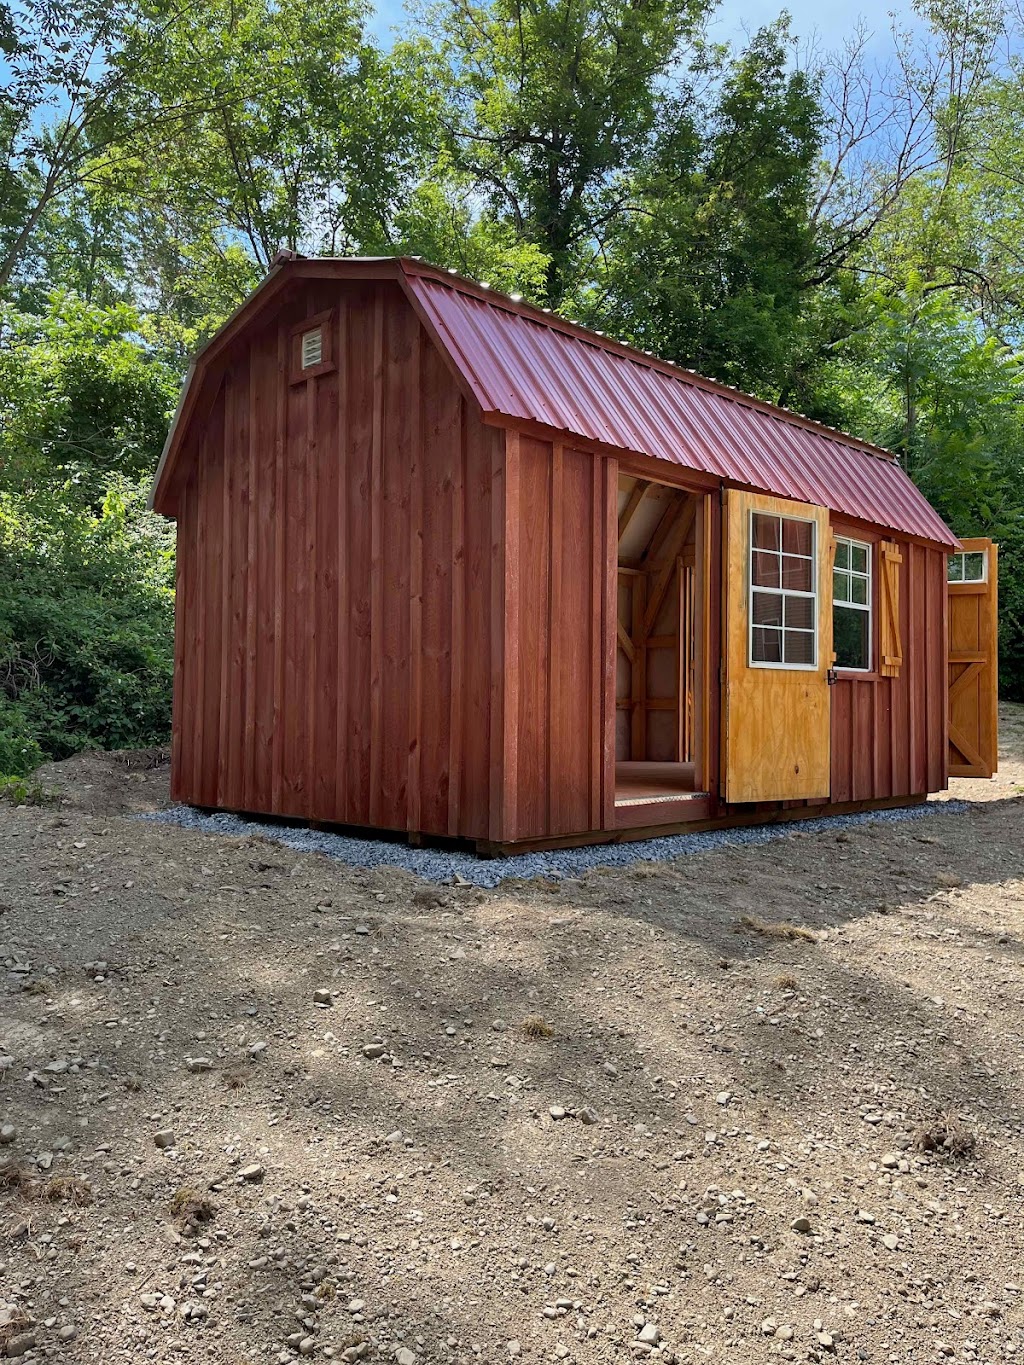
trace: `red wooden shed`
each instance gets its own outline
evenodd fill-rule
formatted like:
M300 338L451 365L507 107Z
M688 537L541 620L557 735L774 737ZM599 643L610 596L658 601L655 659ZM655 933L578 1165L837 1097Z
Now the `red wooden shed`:
M333 260L284 258L194 361L155 479L153 507L177 520L178 565L172 795L193 805L476 842L481 849L626 837L702 825L910 802L946 786L949 757L948 555L978 584L979 621L994 599L995 551L965 552L889 453L637 351L506 295L411 259ZM987 635L958 726L957 762L993 766L994 641Z

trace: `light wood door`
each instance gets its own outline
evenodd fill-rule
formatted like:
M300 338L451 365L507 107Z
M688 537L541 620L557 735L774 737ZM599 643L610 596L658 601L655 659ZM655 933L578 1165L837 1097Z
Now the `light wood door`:
M830 705L828 675L832 653L831 575L828 512L825 508L729 489L726 494L723 544L724 662L722 729L724 796L729 803L787 800L827 800L830 793Z
M996 772L998 737L997 700L997 575L998 547L987 539L963 539L961 552L950 556L948 591L949 619L949 693L948 708L949 774L958 777L990 777Z

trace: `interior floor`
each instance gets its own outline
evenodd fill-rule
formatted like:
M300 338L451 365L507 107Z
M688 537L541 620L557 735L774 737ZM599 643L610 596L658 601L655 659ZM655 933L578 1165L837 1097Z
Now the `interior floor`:
M655 802L676 801L689 798L700 798L708 793L696 790L695 765L691 762L618 761L616 765L615 802L616 806Z

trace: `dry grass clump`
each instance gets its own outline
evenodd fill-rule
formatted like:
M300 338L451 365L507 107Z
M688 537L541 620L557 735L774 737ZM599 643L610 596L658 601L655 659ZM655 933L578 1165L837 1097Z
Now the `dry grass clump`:
M777 989L781 991L796 991L798 988L798 981L796 977L790 973L781 973L774 978L772 985Z
M94 1198L91 1187L87 1182L75 1177L55 1176L48 1182L42 1192L44 1198L50 1203L69 1203L76 1207L84 1207L91 1204Z
M233 1071L223 1073L222 1079L225 1087L230 1090L237 1090L242 1088L245 1084L245 1076L238 1072Z
M922 1125L915 1132L914 1140L916 1149L920 1152L961 1159L969 1159L975 1155L978 1143L977 1133L966 1125L954 1111L949 1111L930 1122Z
M526 1036L535 1039L548 1039L554 1036L554 1029L540 1015L530 1015L523 1020L521 1027Z
M7 1192L27 1194L32 1191L37 1182L33 1172L28 1168L12 1162L0 1163L0 1192Z
M16 1310L0 1324L0 1355L5 1355L7 1347L12 1339L33 1326L34 1319L29 1316L21 1309Z
M216 1205L207 1197L188 1187L182 1187L177 1190L170 1200L170 1210L180 1220L184 1230L194 1229L213 1220L216 1213Z
M768 938L787 941L800 940L817 943L817 936L806 927L783 922L766 921L752 915L743 915L739 921L739 925L753 932Z

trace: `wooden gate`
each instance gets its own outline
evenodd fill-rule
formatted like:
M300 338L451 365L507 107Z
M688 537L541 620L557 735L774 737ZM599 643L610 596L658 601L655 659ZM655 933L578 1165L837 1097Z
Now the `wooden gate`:
M828 514L825 508L730 489L727 493L723 567L725 607L723 710L724 797L729 803L792 800L827 800L830 793L830 706L828 676L832 650L832 604Z
M997 569L998 547L987 539L963 539L963 549L948 559L949 675L948 730L949 774L958 777L990 777L996 772L998 740L997 697Z

